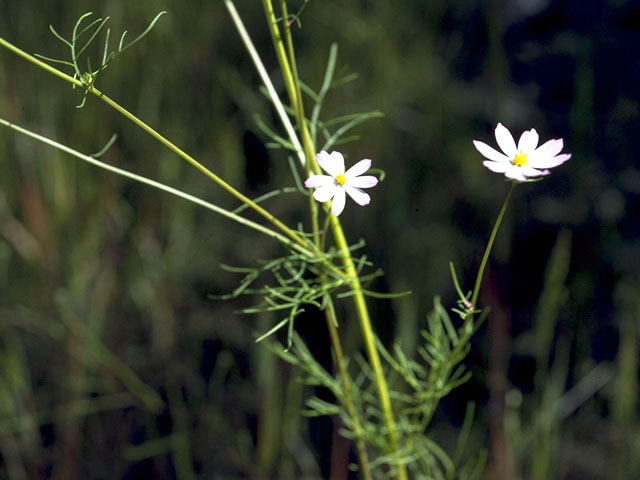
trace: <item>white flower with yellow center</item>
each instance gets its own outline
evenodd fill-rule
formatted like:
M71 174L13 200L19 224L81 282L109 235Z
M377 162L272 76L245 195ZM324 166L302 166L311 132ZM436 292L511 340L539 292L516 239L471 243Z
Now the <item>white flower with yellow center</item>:
M305 188L316 188L313 195L318 202L325 202L332 199L331 210L332 214L336 216L341 214L345 206L347 193L357 204L363 206L370 203L370 196L361 189L373 187L379 182L375 176L362 176L371 166L371 159L362 159L346 171L342 154L336 151L329 153L322 151L316 155L317 164L330 175L311 175L305 182Z
M506 177L519 182L524 182L531 178L549 175L549 169L560 165L570 159L570 154L559 154L563 147L563 139L552 139L537 148L539 137L535 129L523 132L517 146L512 136L506 127L499 122L494 132L497 142L503 153L499 152L485 143L474 140L473 142L477 150L489 160L483 161L483 165L493 172L504 173Z

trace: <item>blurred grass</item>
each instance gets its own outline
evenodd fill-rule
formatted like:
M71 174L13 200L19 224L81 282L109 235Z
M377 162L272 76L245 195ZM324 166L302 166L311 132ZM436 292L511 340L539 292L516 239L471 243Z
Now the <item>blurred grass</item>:
M350 162L367 156L388 173L366 211L351 204L343 216L350 239L366 238L369 254L388 273L379 288L415 293L392 303L372 301L382 339L397 338L409 354L434 294L441 293L447 304L454 299L447 261L454 261L465 285L470 285L506 184L484 171L471 139L490 141L497 120L518 131L535 126L543 139L562 136L574 159L542 183L520 188L495 262L496 295L506 303L509 336L539 331L536 351L503 351L508 363L502 382L517 389L526 408L545 408L541 396L553 386L555 399L603 361L617 361L618 379L554 429L555 460L564 473L598 478L637 478L640 466L628 460L637 449L637 373L638 279L638 167L631 161L640 102L626 82L640 79L632 67L616 87L620 99L610 102L611 85L598 74L603 64L614 73L628 51L624 18L626 2L608 12L616 21L589 31L591 9L571 12L553 3L534 13L495 2L311 2L302 16L302 31L295 31L301 77L314 88L319 87L331 42L340 43L338 67L360 75L326 99L326 116L378 109L386 116L357 128L362 140L344 148ZM290 370L253 343L253 333L274 319L253 319L233 313L245 305L210 302L205 295L231 291L235 278L217 267L220 262L241 265L275 254L277 246L193 206L95 170L3 129L0 133L0 450L5 478L327 478L332 460L326 426L297 418L305 394ZM42 2L10 0L0 3L0 34L28 51L54 56L63 52L46 27L68 32L78 16L87 11L110 16L114 32L142 30L159 10L168 10L151 35L109 67L97 86L253 197L291 182L282 152L247 149L247 131L260 135L253 117L272 118L271 110L257 90L258 81L220 2ZM95 99L76 111L81 94L5 51L0 51L0 115L87 153L99 151L114 132L119 139L104 159L232 208L236 203ZM558 299L543 293L544 273L559 228L573 229L572 261L564 265L566 307L556 314ZM279 84L262 12L258 4L237 5ZM481 374L459 394L480 404L474 439L481 438L488 414ZM441 436L465 415L455 395L439 417ZM480 338L468 361L475 372L485 371L487 338ZM276 198L272 210L295 222L302 209ZM612 472L589 469L591 458L608 459L610 450L618 452ZM549 449L542 449L527 460L548 473ZM346 349L358 349L357 336L344 324ZM312 315L301 322L304 332L319 330ZM563 371L552 383L549 356L553 361ZM607 39L612 52L599 50L593 38ZM579 451L587 443L600 452ZM584 433L596 427L598 439Z

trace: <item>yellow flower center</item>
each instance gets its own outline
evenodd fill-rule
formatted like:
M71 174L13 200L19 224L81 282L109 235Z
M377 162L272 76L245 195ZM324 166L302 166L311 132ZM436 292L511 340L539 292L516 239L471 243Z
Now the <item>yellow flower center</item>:
M524 152L519 151L512 161L513 164L517 166L521 167L526 165L528 161L527 158L527 154L523 153Z
M335 180L336 184L340 185L344 185L346 183L346 179L344 175L345 174L340 174L336 176L334 180Z

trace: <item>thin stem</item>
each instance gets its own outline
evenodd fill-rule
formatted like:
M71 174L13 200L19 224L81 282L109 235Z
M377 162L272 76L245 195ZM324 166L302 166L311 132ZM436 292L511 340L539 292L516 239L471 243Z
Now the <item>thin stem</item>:
M276 53L283 75L286 87L292 104L295 104L295 84L282 39L271 0L263 0L263 5L268 23L273 43ZM232 4L231 0L225 0L227 4Z
M389 391L378 352L366 302L352 256L339 219L331 213L330 220L337 247L341 252L346 274L350 279L350 287L354 294L353 299L371 367L374 373L378 395L388 433L389 442L391 451L395 454L397 462L397 476L399 480L408 480L406 468L400 456L396 425L391 405ZM302 134L302 143L309 166L314 173L321 173L315 158L315 150L305 121L302 101L290 32L286 17L286 5L285 0L280 0L283 7L283 21L289 54L287 57L275 16L271 0L263 0L264 7L275 48L296 114L299 129ZM291 83L296 86L295 90L288 87Z
M342 385L346 407L353 424L352 426L355 439L356 447L363 478L365 480L372 480L371 470L363 438L363 433L359 418L356 412L351 393L351 388L350 383L340 339L336 325L335 311L328 305L325 309L325 315L332 343L334 349L335 359Z
M72 77L27 53L0 37L0 45L6 48L14 53L50 73L78 87L84 88L84 84L79 80Z
M477 299L482 281L484 271L494 242L499 228L510 201L513 192L517 183L514 181L504 201L491 234L480 265L472 295L471 304L462 326L459 331L461 332L459 340L449 356L454 359L466 343L466 339L474 332L472 328Z
M124 108L93 87L89 91L95 95L155 138L161 143L199 170L229 193L247 205L285 233L291 239L302 247L306 247L307 243L292 230L264 208L254 202L229 184L221 178L178 147L141 120Z
M54 147L93 165L139 182L167 192L213 211L219 214L273 238L290 248L294 249L310 258L315 258L315 254L308 249L304 248L293 242L288 238L268 228L201 199L156 181L104 163L92 157L83 154L64 145L47 138L0 118L0 124Z
M495 239L499 228L510 201L513 192L517 184L518 183L514 181L504 201L492 231L479 268L471 300L471 310L475 309L476 304L485 268Z
M163 136L147 124L101 92L93 86L88 86L53 67L41 61L6 41L0 37L0 45L4 46L15 53L38 66L70 83L83 88L96 96L130 120L190 164L199 170L229 193L250 207L282 231L297 244L304 248L308 247L307 243L296 233L264 208L254 202L236 189Z
M291 141L302 165L305 165L305 157L302 147L289 118L262 62L259 55L256 50L232 1L225 0L225 4L229 12L243 42L270 96L278 114Z
M296 120L302 136L302 142L307 161L311 166L315 174L321 173L315 161L315 146L311 138L306 122L304 110L304 106L295 57L294 47L291 33L290 24L288 21L288 12L286 4L286 0L280 0L284 31L287 44L288 57L290 68L291 80L294 86L292 94L292 104L296 113Z
M338 324L331 298L329 295L324 311L335 356L335 360L341 380L344 397L343 399L352 422L352 427L355 440L357 453L364 480L372 480L372 475L363 435L363 431L355 407L351 393L351 388L340 338L337 327ZM305 162L305 168L308 175L314 169L319 170L314 158L315 150L306 125L301 92L297 72L289 23L285 21L285 33L289 50L289 59L291 64L289 69L285 56L282 64L283 70L293 74L293 87L290 91L291 99L295 109L298 124L301 128L305 155L310 161ZM318 206L310 190L308 197L314 242L318 250L322 252L318 220ZM285 20L288 16L285 1L281 0L282 16ZM325 274L321 273L319 277L322 285L326 283ZM326 230L323 237L326 238Z

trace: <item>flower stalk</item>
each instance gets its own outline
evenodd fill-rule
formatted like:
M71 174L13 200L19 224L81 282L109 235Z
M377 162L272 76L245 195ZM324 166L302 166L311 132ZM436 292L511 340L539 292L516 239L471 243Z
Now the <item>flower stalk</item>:
M471 305L470 309L472 312L475 308L485 268L498 231L511 199L514 190L518 182L513 181L499 213L493 228L487 245L477 274L471 299Z

